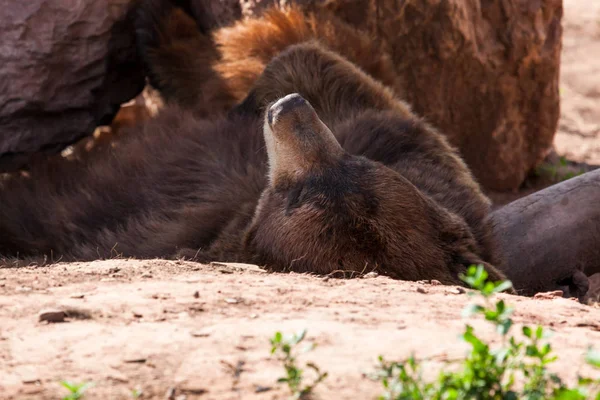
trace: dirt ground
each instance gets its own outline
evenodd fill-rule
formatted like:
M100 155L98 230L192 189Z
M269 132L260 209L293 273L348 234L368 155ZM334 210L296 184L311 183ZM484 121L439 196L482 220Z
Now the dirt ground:
M572 160L600 166L600 2L592 0L564 0L565 14L563 24L564 29L561 71L561 118L558 131L555 140L555 145L558 153Z
M141 390L143 399L280 399L288 393L275 381L283 373L282 365L270 356L269 338L278 330L289 334L307 327L309 339L319 346L300 360L313 361L331 374L316 391L319 399L371 399L382 390L364 375L373 371L380 353L390 359L402 359L415 352L419 358L428 358L426 374L434 374L445 361L461 359L466 348L458 338L465 324L460 311L472 299L454 287L394 281L383 277L341 280L294 274L268 274L254 266L223 264L207 266L186 262L158 260L151 261L113 260L88 263L55 264L49 267L0 265L0 399L58 399L67 394L58 381L93 382L95 386L86 392L86 399L132 399L132 390ZM562 116L556 139L556 154L569 160L569 168L592 168L600 163L600 2L593 0L564 0L565 10L561 80ZM516 324L542 324L556 332L550 340L560 359L552 368L572 383L578 373L595 374L581 363L588 345L600 346L600 309L562 298L534 299L503 295L516 309ZM536 182L513 194L493 195L499 205L542 187ZM39 322L39 316L49 310L69 314L65 323ZM470 321L485 338L496 337L484 322Z
M267 274L256 267L231 264L204 266L193 263L160 260L150 261L113 260L0 270L0 361L3 365L1 394L5 399L58 399L63 390L57 383L62 379L94 382L96 386L88 391L89 399L128 399L132 389L143 390L143 398L166 399L170 389L175 388L175 398L200 399L285 399L286 392L274 382L283 373L282 365L269 356L269 339L278 330L291 333L308 328L308 339L317 341L318 347L302 360L314 362L331 375L316 392L322 399L370 399L379 392L380 387L363 375L373 372L378 354L394 359L406 358L415 350L419 357L430 358L426 372L436 371L442 362L461 359L466 349L457 337L465 327L459 313L471 298L455 287L395 281L384 277L345 280L320 278L296 274ZM600 309L582 305L576 301L559 298L542 300L503 295L516 309L515 322L548 326L555 332L552 342L561 359L552 369L573 381L577 373L594 374L580 363L588 345L600 343ZM75 316L69 322L48 324L38 321L39 314L48 310L62 310ZM488 338L496 337L483 321L473 320L474 327ZM236 367L242 369L236 382Z

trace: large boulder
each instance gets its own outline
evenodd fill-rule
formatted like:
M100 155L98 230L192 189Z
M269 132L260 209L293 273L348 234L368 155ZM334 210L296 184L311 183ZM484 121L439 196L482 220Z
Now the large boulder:
M135 0L87 0L73 1L51 0L10 1L0 8L0 115L0 171L16 168L27 162L32 154L39 151L55 152L93 132L96 126L109 123L119 109L119 105L136 96L143 88L145 82L141 65L137 58L133 25L133 7Z
M542 161L551 148L559 117L559 98L558 83L562 33L561 22L563 11L562 0L515 0L493 1L465 0L295 0L300 3L327 7L353 25L364 29L389 44L398 72L403 80L404 96L418 113L426 117L443 131L459 149L481 183L489 189L505 190L518 188L529 172ZM287 4L290 0L240 0L242 15L258 15L266 6Z
M481 183L489 189L504 190L517 188L551 148L559 116L558 78L561 44L562 0L507 0L500 2L473 0L229 0L190 0L191 10L203 31L228 24L243 16L258 15L266 6L293 1L311 6L328 8L350 23L367 31L388 44L402 80L403 94L418 113L426 117L441 129L459 149ZM96 126L109 123L121 104L137 95L143 87L141 68L135 54L135 41L131 27L130 11L135 0L82 1L65 3L58 0L32 0L27 2L14 2L0 11L0 33L3 39L0 49L0 170L27 160L31 153L39 150L56 151L84 136L91 134Z
M500 266L521 294L530 295L543 291L561 290L568 295L572 295L581 299L585 296L590 284L588 277L600 273L600 183L600 168L559 183L510 203L491 214L491 221L503 262ZM593 286L592 296L597 295L597 289Z

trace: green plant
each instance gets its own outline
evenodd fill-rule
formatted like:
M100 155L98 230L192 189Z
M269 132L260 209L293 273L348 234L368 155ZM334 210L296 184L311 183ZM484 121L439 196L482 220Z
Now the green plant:
M435 389L433 383L425 383L421 376L420 366L412 355L405 363L386 361L383 356L379 356L379 367L371 377L382 382L385 391L382 395L378 397L378 400L422 400L430 398Z
M568 388L557 375L548 372L547 366L558 358L552 354L551 344L543 342L549 336L542 326L534 327L524 326L521 331L525 339L521 341L514 336L509 336L513 323L511 317L513 309L507 306L503 300L493 301L493 296L511 287L510 281L490 282L483 266L471 266L461 279L477 291L468 294L472 295L479 294L484 304L470 304L463 311L464 318L479 315L492 324L502 339L501 344L496 349L477 336L473 327L467 324L461 337L470 347L470 351L455 372L442 371L436 381L428 383L423 381L420 373L421 365L412 357L404 363L386 361L380 355L378 371L375 377L382 382L384 393L378 400L430 399L437 400L479 399L484 400L517 399L540 400L544 399L563 400L571 400L588 399L593 390L597 392L595 399L600 400L600 379L596 380L580 377L577 388ZM589 350L586 360L590 365L600 368L600 353Z
M287 383L289 389L292 395L291 399L301 399L306 398L310 395L317 384L327 377L327 372L321 372L315 364L307 362L306 367L314 371L317 375L315 379L311 384L303 386L304 372L296 363L295 349L298 344L303 341L306 335L306 329L299 333L287 336L285 336L280 332L276 332L274 336L270 341L272 346L271 350L271 354L277 353L284 367L287 376L277 379L281 383ZM310 351L316 347L314 343L304 348L304 352Z
M569 163L567 159L562 155L559 159L558 163L553 164L549 162L546 162L538 166L534 171L535 175L539 177L546 177L553 182L561 182L583 174L586 171L580 168L573 170L574 167L569 170Z
M78 384L66 381L61 381L60 384L70 392L67 396L63 397L62 400L73 400L82 399L86 390L93 386L93 383L88 382L80 383Z

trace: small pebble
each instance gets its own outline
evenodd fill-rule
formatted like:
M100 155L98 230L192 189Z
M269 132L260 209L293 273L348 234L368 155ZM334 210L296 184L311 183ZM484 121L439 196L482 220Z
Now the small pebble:
M132 358L127 358L123 360L126 363L145 363L147 360L147 358L143 357L130 357Z
M128 383L129 381L129 379L125 376L121 374L117 373L112 373L107 376L107 379L110 380L123 383Z
M204 383L205 382L184 382L179 388L180 391L188 393L197 395L201 395L207 393L207 390L203 387Z
M255 388L255 393L260 393L269 391L273 388L267 386L263 386L257 385Z
M210 336L210 332L205 330L200 330L198 331L192 331L190 332L191 336L196 337L206 337Z
M85 297L85 295L83 294L74 294L70 296L70 298L77 299L81 299Z
M143 278L151 278L154 276L150 273L146 273L148 272L144 273L140 276Z
M166 400L175 400L175 392L176 394L175 388L171 387L172 388L169 388L165 396Z
M39 313L39 321L41 322L45 321L49 323L57 323L64 322L66 317L67 316L65 312L61 310L44 310Z
M418 287L417 290L418 294L419 293L425 294L428 293L427 290L421 287Z
M45 391L44 387L40 385L36 385L32 386L27 386L22 390L22 394L27 395L33 395L41 393Z
M200 291L195 291L193 295L194 298L198 298L200 297L199 292Z
M554 291L537 293L534 295L534 299L547 299L545 300L557 298L562 298L563 294L563 291L559 290Z

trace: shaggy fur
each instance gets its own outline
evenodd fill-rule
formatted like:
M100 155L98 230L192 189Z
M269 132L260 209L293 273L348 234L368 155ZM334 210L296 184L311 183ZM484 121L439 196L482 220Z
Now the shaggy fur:
M357 30L325 10L315 13L304 11L294 5L285 10L271 8L259 18L241 20L231 26L219 28L210 33L198 27L195 20L170 0L145 0L140 6L136 23L139 51L144 58L151 84L160 91L166 101L178 104L204 116L219 110L228 110L246 96L265 67L274 57L290 46L318 39L321 45L343 56L364 71L388 87L399 88L398 81L387 46L364 32Z
M457 275L472 263L494 263L494 251L489 234L489 201L481 192L464 163L441 135L415 116L390 91L343 58L313 42L289 47L269 63L247 98L226 117L206 121L172 105L138 131L133 133L107 157L99 157L84 168L73 171L54 171L50 176L4 181L0 198L0 253L7 255L52 254L72 259L94 259L118 255L142 258L190 254L199 260L255 262L275 270L327 273L337 270L362 271L373 269L402 280L435 279L448 284L462 284ZM491 264L486 264L492 279L504 278Z

